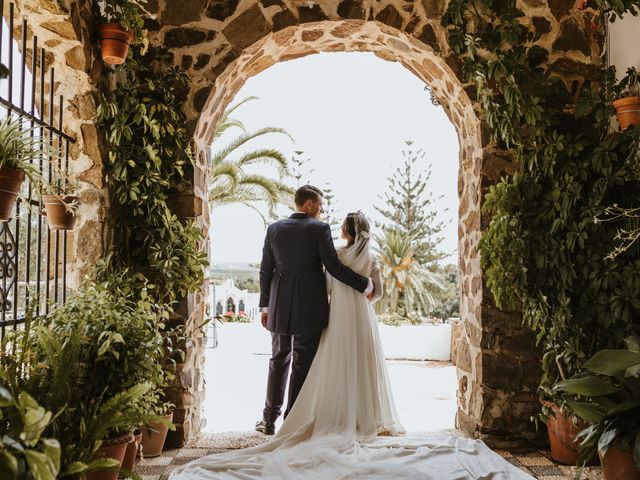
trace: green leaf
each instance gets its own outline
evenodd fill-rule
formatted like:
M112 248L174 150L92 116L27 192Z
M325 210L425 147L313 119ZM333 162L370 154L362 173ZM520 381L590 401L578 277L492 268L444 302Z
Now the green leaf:
M35 480L56 480L57 472L53 461L44 453L33 450L27 450L25 453L25 457L30 470Z
M584 368L596 373L607 375L612 375L621 374L630 367L640 364L640 353L633 352L625 350L618 350L607 349L599 351L595 354L584 364Z
M87 471L88 465L82 462L75 462L70 465L67 468L64 472L63 476L73 476Z
M602 433L598 441L598 452L599 450L603 456L608 449L610 445L620 433L620 430L616 428L610 429L606 429L606 426L605 429Z
M588 422L598 422L608 413L599 406L591 403L568 400L567 404L571 410L574 414Z
M557 388L562 391L575 394L594 397L616 393L620 389L601 378L591 375L580 378L574 378L562 381L557 384Z
M18 466L18 462L15 456L5 450L0 450L0 478L10 480L12 480L16 478Z
M4 387L0 385L0 407L5 407L14 404L14 400L12 395L9 390Z
M47 412L44 408L39 406L33 398L25 392L21 392L18 398L18 402L21 410L23 423L23 430L19 437L24 441L26 445L35 446L38 442L42 433L51 420L52 416L51 412Z
M56 471L57 472L61 469L61 451L60 444L57 440L53 439L45 439L43 442L44 452L47 456L52 461Z
M624 339L626 345L628 349L629 350L633 352L640 353L640 337L633 335L635 336L630 336Z

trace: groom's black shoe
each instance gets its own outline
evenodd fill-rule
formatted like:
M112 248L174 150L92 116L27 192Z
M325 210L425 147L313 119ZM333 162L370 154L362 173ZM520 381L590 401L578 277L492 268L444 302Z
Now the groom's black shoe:
M263 419L263 420L260 421L256 423L255 430L262 433L266 435L274 435L275 431L275 426L274 422L267 421Z

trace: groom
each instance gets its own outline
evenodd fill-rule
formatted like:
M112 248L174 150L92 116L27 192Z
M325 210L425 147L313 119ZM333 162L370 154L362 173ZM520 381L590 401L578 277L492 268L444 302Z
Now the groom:
M268 435L273 435L275 431L275 422L281 413L289 369L292 362L286 417L293 405L306 377L318 347L321 334L328 324L329 308L323 265L333 277L370 297L373 292L373 285L370 279L357 274L340 262L333 243L330 226L318 220L323 211L323 192L310 184L299 188L295 194L296 212L287 219L275 222L267 228L260 271L260 304L262 325L270 331L272 336L272 355L270 360L265 407L263 411L263 419L256 424L256 430Z

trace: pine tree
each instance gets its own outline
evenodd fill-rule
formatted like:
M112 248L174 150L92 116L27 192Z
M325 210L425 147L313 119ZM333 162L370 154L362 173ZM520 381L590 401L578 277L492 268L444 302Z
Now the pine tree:
M437 219L438 212L432 207L435 200L432 193L426 188L432 172L431 164L425 160L425 154L421 149L415 150L411 148L413 141L406 141L407 149L402 151L403 163L388 180L388 190L384 195L385 207L375 206L376 210L384 216L385 221L381 223L377 222L377 227L383 229L397 232L404 237L411 238L415 261L432 269L436 267L437 263L448 255L437 250L443 239L441 235L446 223ZM417 165L419 161L423 163L425 167L424 171L416 175Z
M303 185L310 183L310 176L316 169L309 169L308 163L312 160L309 158L302 158L304 151L297 150L295 151L290 163L290 176L295 182L294 186L296 189Z
M322 220L330 225L333 235L334 239L338 239L338 231L342 224L342 220L338 218L336 209L334 201L335 195L332 188L330 186L327 182L322 190L324 194L324 208L325 212L323 216Z

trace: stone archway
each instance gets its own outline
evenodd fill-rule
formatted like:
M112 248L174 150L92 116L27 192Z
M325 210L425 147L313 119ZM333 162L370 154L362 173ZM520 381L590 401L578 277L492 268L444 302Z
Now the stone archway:
M481 212L483 193L504 174L514 171L510 155L492 143L475 96L475 86L463 82L461 62L448 45L446 27L440 24L446 5L444 0L399 1L395 0L308 0L194 0L187 2L162 2L157 10L158 23L150 22L151 41L168 47L174 55L174 62L188 70L193 84L186 96L185 108L197 153L191 204L204 230L208 228L208 210L201 205L206 202L206 175L209 145L216 120L247 78L278 62L320 52L343 51L369 51L386 60L400 62L430 86L456 128L460 145L460 172L458 188L460 198L459 237L463 330L456 361L458 372L458 399L457 426L473 436L483 438L494 445L504 445L533 437L535 428L528 418L539 411L536 391L539 379L539 359L531 334L522 328L518 312L500 312L493 306L490 293L484 285L477 243L490 218ZM548 67L561 75L573 88L592 72L590 65L599 63L602 40L586 34L584 12L573 10L571 2L527 2L518 3L524 14L520 21L525 25L534 24L542 36L538 43L550 52ZM183 404L178 412L180 442L200 427L199 404L204 393L201 380L183 384ZM198 379L202 364L201 341L196 341L188 354L184 372L189 380ZM194 326L196 310L186 324Z
M462 283L461 313L464 325L457 361L458 369L458 426L473 434L478 432L475 409L485 401L483 397L480 342L482 297L482 279L478 249L480 234L481 181L480 174L484 152L480 130L480 122L467 93L447 63L422 42L396 29L377 22L345 20L315 22L288 28L267 35L249 47L219 76L207 90L209 95L196 126L194 138L199 151L208 151L217 119L248 78L277 63L321 52L372 52L384 60L399 62L428 84L456 129L460 146L460 163L458 184L460 200L459 223L459 261Z
M378 21L332 19L292 26L261 35L257 41L245 47L227 64L224 59L214 80L203 86L197 76L193 77L192 100L189 106L200 170L194 177L194 195L205 201L207 156L216 120L247 79L276 63L320 52L370 51L385 60L399 62L430 86L457 131L460 147L458 191L460 199L459 224L459 263L462 285L461 311L463 326L456 362L458 375L458 395L457 426L469 434L497 444L531 438L534 430L528 418L537 412L537 370L522 366L537 360L530 335L521 328L518 314L497 313L491 303L489 293L484 289L478 249L483 220L481 209L483 191L511 168L508 156L498 153L483 134L478 105L474 105L459 77L460 73L455 57L443 57L438 41L444 37L444 30L435 30L432 23L427 23L422 30L434 32L429 46L425 41ZM200 425L199 404L204 394L202 384L195 383L190 391L191 405L184 405L185 429L196 429ZM195 370L189 378L199 378L197 372L201 367L202 353L195 348L189 354L186 367ZM176 30L189 34L182 29L164 29L164 41L175 39ZM201 58L203 44L181 57ZM208 224L207 209L203 207L203 229ZM496 342L496 336L500 336L500 347ZM244 30L252 31L248 23Z
M492 304L490 292L485 288L476 245L490 218L481 213L482 198L488 187L514 168L509 154L491 143L472 85L462 82L461 62L447 43L447 29L440 23L447 0L242 0L164 0L148 3L156 17L147 21L151 43L165 45L172 52L175 64L187 70L192 81L190 90L183 92L189 128L193 131L197 157L190 192L180 197L183 216L194 217L207 232L206 181L208 146L216 119L247 78L275 63L322 51L370 51L386 60L400 62L431 86L456 128L460 143L460 177L458 187L460 198L459 246L462 289L463 340L457 354L459 387L457 425L470 434L498 444L533 436L533 427L528 417L537 411L538 371L530 367L539 361L530 335L520 327L518 312L499 312ZM79 140L71 153L75 172L81 172L85 183L80 239L102 239L108 208L101 174L101 150L92 121L100 67L91 40L94 27L90 0L70 1L20 0L17 9L30 15L30 35L36 32L52 51L52 60L70 81L59 84L57 90L76 86L68 113L70 130ZM555 0L522 0L517 3L525 15L519 20L525 25L533 24L542 35L538 43L550 52L546 67L561 75L572 90L593 73L592 64L599 64L603 39L587 33L588 13L573 9L573 3ZM199 372L203 359L204 342L198 328L204 314L203 295L194 295L179 309L194 340L188 348L186 362L180 374L175 420L179 425L172 442L179 445L199 431L203 387ZM97 257L96 242L78 242L75 272L81 272Z

